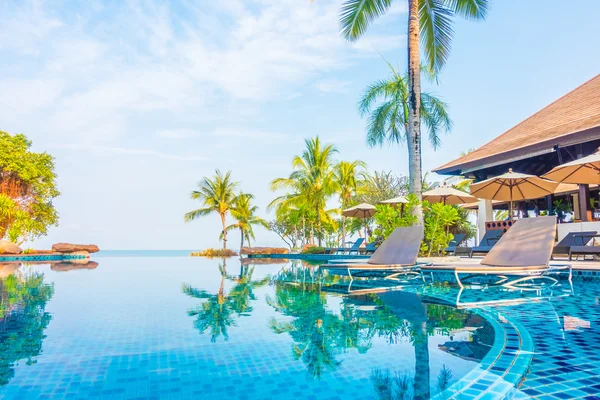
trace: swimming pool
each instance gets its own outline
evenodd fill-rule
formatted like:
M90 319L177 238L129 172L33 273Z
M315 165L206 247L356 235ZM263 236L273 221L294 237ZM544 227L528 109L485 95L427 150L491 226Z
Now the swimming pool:
M98 257L97 265L68 268L45 265L3 267L0 318L0 398L175 398L237 399L278 398L343 399L436 398L515 398L554 393L560 398L598 396L600 340L600 285L576 280L572 288L564 282L548 291L532 293L477 289L461 292L440 273L427 281L397 287L395 282L377 280L348 282L344 277L322 274L313 266L299 262L278 264L246 265L238 259L218 260L178 257ZM501 305L482 305L481 300L492 298L509 301Z

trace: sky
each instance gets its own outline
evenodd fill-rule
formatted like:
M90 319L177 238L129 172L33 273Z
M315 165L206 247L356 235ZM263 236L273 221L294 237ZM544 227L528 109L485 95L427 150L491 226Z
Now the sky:
M265 208L276 195L268 189L270 180L290 174L292 157L302 152L304 139L317 136L339 148L339 159L365 161L371 169L407 174L408 159L405 146L366 147L365 124L356 111L356 104L367 85L390 74L382 56L400 70L406 69L406 0L400 0L356 43L347 43L339 34L339 0L128 1L1 1L0 5L0 130L28 135L35 151L46 151L54 156L61 196L55 200L61 221L32 246L45 248L56 242L94 243L105 249L198 249L219 246L220 221L216 214L185 224L182 214L203 205L189 196L203 176L212 176L215 169L230 170L243 191L254 194L262 218L273 217ZM461 152L482 145L562 95L599 73L600 1L578 0L576 9L559 0L495 0L485 22L457 20L451 55L436 84L425 88L447 102L454 125L436 152L424 142L423 165L425 172L457 157ZM257 227L257 245L283 245L275 234ZM228 246L237 248L239 235L233 234Z

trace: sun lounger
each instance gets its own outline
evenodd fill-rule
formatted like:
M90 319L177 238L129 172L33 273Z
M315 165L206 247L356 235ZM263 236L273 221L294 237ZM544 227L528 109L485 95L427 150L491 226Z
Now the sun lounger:
M594 231L587 231L585 232L570 232L558 243L554 247L553 251L553 255L559 254L568 255L570 252L571 246L585 246L590 240L598 232Z
M392 232L389 236L366 262L348 263L344 264L340 263L322 265L321 269L342 270L351 278L371 273L375 271L390 273L385 278L390 279L396 278L401 275L406 275L421 276L420 265L416 263L417 257L421 244L423 236L423 226L400 227Z
M561 264L553 265L549 263L553 249L556 227L556 216L528 218L516 221L484 258L479 266L467 265L455 267L455 276L459 286L464 287L463 282L479 275L493 275L501 278L493 284L523 289L525 284L536 278L557 282L555 278L547 275L567 271L570 283L572 276L571 264ZM469 274L467 278L460 279L460 274ZM509 277L516 277L518 279L510 281Z
M377 249L376 242L371 242L366 245L365 248L359 250L361 254L373 254L376 250Z
M585 261L585 256L588 255L596 256L600 255L600 246L596 246L596 238L600 237L598 234L589 232L579 232L574 235L575 241L582 244L571 245L569 249L569 260L572 260L572 256L575 255L578 260L579 255L583 255Z
M466 238L466 234L460 233L454 235L453 239L450 241L449 245L445 250L446 253L451 254L449 253L455 254L458 246L459 246L462 241Z
M490 230L485 233L478 246L473 247L470 252L469 257L471 257L475 253L482 253L487 254L495 245L500 239L504 231L498 230Z
M348 254L352 254L354 251L357 255L360 249L360 245L364 242L365 238L358 238L353 244L351 247L346 247L332 248L326 249L328 254L339 254L339 253L343 254L347 253Z

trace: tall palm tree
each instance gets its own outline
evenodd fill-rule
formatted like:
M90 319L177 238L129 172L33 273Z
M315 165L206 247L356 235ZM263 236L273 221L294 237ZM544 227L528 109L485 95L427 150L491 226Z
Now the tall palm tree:
M334 194L336 188L333 167L333 155L338 152L334 144L323 145L318 137L310 139L305 139L306 148L302 154L294 157L292 163L294 170L287 178L277 178L271 182L271 190L291 189L291 193L278 197L270 203L269 208L278 207L282 209L299 208L305 204L315 211L319 246L322 240L321 227L322 220L331 218L325 208L327 200Z
M219 214L222 225L222 231L223 249L226 249L227 236L226 223L226 217L229 212L237 200L237 194L238 183L231 180L231 171L228 171L224 176L217 168L215 176L211 179L206 177L198 184L198 189L191 192L190 198L196 200L201 200L204 207L189 212L184 215L185 222L189 222L206 215L215 212Z
M366 89L358 105L358 109L361 116L369 116L369 121L367 127L367 142L370 147L381 146L385 143L405 143L409 141L409 113L410 103L409 96L408 77L401 75L388 63L392 73L389 78L375 82ZM422 121L428 130L430 143L436 150L440 145L441 141L439 135L439 131L450 131L452 123L447 111L447 104L430 93L422 92L420 104Z
M239 229L241 237L240 248L244 247L244 241L247 240L249 246L251 246L251 240L255 239L253 228L254 225L259 225L268 228L268 222L265 220L255 215L258 207L251 204L253 197L253 195L243 193L238 195L234 204L230 211L231 215L235 218L237 222L228 226L227 227L224 232L228 232L234 229Z
M352 162L345 161L341 161L336 164L334 168L334 180L337 186L342 210L348 208L348 203L353 195L356 191L359 179L360 169L362 168L366 168L366 164L361 161L357 160ZM345 247L346 230L345 221L346 217L342 216L342 247Z
M421 100L420 43L422 43L427 65L436 75L444 65L449 55L452 37L454 33L452 24L455 16L460 16L475 20L485 18L491 0L401 0L408 1L408 76L409 100L407 137L409 158L410 190L422 199L421 126ZM370 24L389 9L394 1L390 0L345 0L342 6L340 14L340 21L342 33L347 40L356 41L366 32ZM423 222L422 209L418 206L416 212L419 224Z

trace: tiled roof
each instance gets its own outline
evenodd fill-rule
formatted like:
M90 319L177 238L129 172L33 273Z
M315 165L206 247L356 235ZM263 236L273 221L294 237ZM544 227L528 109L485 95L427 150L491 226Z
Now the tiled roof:
M562 139L574 134L594 128L600 127L600 74L599 74L536 113L491 141L475 150L434 170L440 172L458 170L462 167L472 168L478 165L483 165L489 162L491 158L503 155L509 156L509 153L520 150L524 150L546 142L550 144L555 140Z

